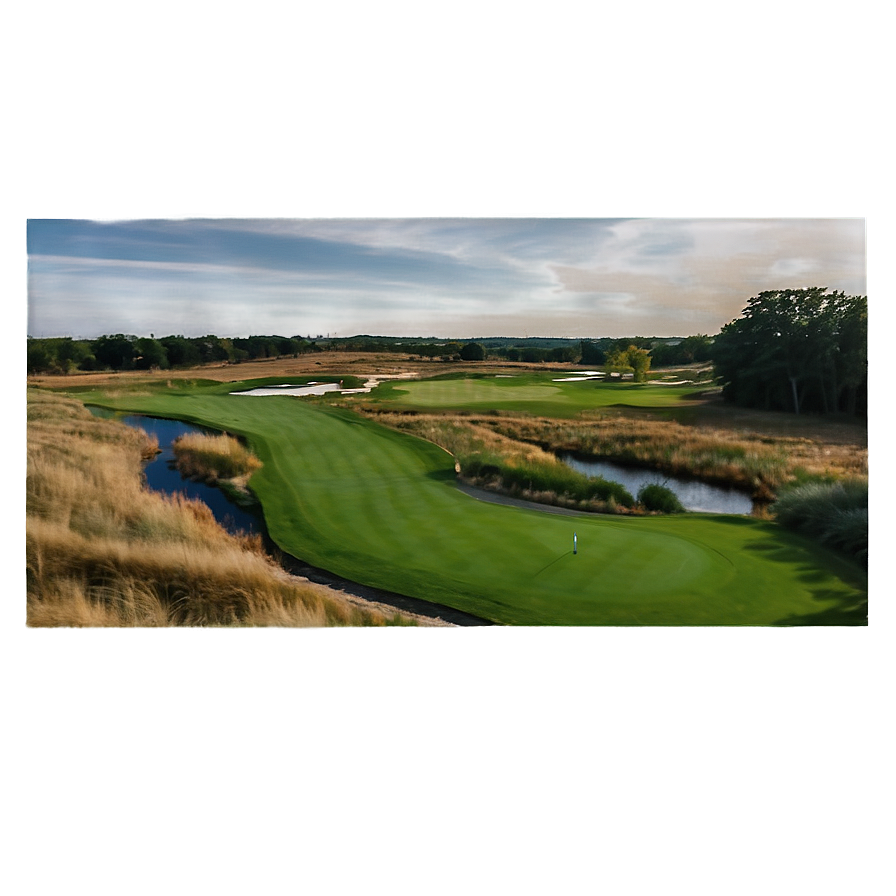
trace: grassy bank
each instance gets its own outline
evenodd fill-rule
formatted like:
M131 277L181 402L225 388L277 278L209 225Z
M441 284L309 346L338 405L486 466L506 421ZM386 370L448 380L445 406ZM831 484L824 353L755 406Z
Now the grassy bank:
M335 591L289 577L266 557L257 538L235 538L222 529L203 503L151 493L142 486L141 462L156 453L157 445L144 434L116 422L93 417L78 401L29 389L26 545L27 583L27 621L30 626L86 626L269 625L283 626L382 625L397 618L351 604Z
M368 416L391 428L409 433L437 444L456 457L460 480L474 486L520 498L572 509L603 513L631 513L636 509L634 497L620 484L580 473L536 445L512 439L483 424L449 416L367 412Z
M669 420L626 417L622 415L606 415L582 421L560 421L541 418L484 418L476 422L508 438L538 445L550 452L565 451L648 467L676 476L690 477L745 490L756 500L769 501L786 485L811 477L860 477L867 474L867 451L859 448L843 449L837 454L809 439L771 437L750 432L720 431L683 425Z
M423 381L385 384L357 404L363 412L391 426L417 431L463 457L463 438L458 432L466 428L481 443L485 429L506 439L500 450L506 455L521 454L520 443L536 446L551 455L561 451L601 458L742 490L760 502L771 502L782 488L811 478L867 477L867 448L855 430L845 440L836 430L836 421L793 420L794 415L778 415L773 421L745 415L700 399L693 385L673 386L557 381L557 374L522 373L515 375L449 376ZM418 426L402 419L416 413L426 424ZM436 438L424 434L428 424L438 431Z
M864 624L867 620L865 571L773 523L746 518L694 514L666 517L589 516L575 518L477 501L457 490L454 458L433 443L379 425L348 410L318 402L286 397L236 398L214 389L197 389L191 394L167 394L106 400L109 407L203 423L244 437L264 464L253 476L251 486L261 501L271 536L284 550L310 563L365 584L451 606L490 620L510 624L625 625ZM578 553L571 552L574 532L578 539Z

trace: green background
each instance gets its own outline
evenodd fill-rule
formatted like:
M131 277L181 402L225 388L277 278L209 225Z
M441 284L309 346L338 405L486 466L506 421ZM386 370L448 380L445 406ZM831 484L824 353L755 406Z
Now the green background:
M893 458L894 8L890 2L572 3L49 3L12 1L2 5L2 572L2 889L4 893L888 893L893 891ZM22 598L21 337L25 330L24 223L29 215L246 215L868 215L873 365L873 522L872 626L866 631L662 630L68 632L25 630Z

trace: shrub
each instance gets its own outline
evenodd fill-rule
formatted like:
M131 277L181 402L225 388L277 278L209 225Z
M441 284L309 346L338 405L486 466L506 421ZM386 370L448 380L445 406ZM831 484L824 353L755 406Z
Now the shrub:
M868 543L868 480L845 480L836 483L814 482L798 486L782 494L771 508L781 525L813 538L830 547L843 551L863 563L867 563Z
M686 512L684 507L675 493L666 486L656 483L652 483L642 486L637 495L637 501L648 511L672 514Z
M80 402L29 389L26 494L26 569L27 625L32 626L105 626L218 625L269 626L379 625L396 621L398 615L351 603L338 591L289 577L264 554L259 541L230 536L215 520L207 505L176 495L166 496L143 488L141 461L158 449L145 433L90 414Z
M486 453L465 458L461 464L464 475L468 478L498 480L502 489L515 494L538 492L555 497L549 503L556 503L560 499L564 499L564 503L608 502L612 500L617 507L632 508L635 502L633 497L621 484L598 477L591 477L574 470L559 461L526 460L517 458L510 461L493 454Z

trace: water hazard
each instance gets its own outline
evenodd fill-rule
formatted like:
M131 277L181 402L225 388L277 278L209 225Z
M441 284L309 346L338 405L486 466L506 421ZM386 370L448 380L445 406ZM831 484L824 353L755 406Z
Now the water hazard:
M561 460L573 469L590 476L597 476L620 483L635 497L642 486L649 484L661 484L673 491L688 511L735 514L751 514L753 502L749 496L737 490L693 480L684 480L657 471L625 466L605 460L593 459L585 460L565 452L558 455Z
M130 415L116 418L129 426L143 430L157 437L161 453L146 464L144 469L148 486L154 490L169 494L180 493L189 498L201 500L211 509L217 521L231 534L263 534L263 525L259 518L233 502L219 488L184 478L176 468L172 444L177 437L189 433L217 434L215 430L175 420L154 418L140 415Z

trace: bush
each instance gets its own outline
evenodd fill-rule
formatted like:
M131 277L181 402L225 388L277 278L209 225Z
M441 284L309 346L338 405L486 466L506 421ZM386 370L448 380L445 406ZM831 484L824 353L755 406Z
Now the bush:
M771 507L781 525L813 538L828 546L844 552L863 563L867 563L868 545L868 480L848 480L834 483L813 482L796 487L782 494Z
M519 460L509 462L495 454L483 453L464 458L462 464L464 475L470 478L499 480L501 488L513 493L537 492L548 493L571 502L612 501L619 507L630 508L634 506L634 498L621 484L598 477L587 476L566 466L561 462L541 462L534 460Z
M651 483L641 487L637 496L637 501L648 511L671 514L686 512L684 507L675 493L666 486L656 483Z

